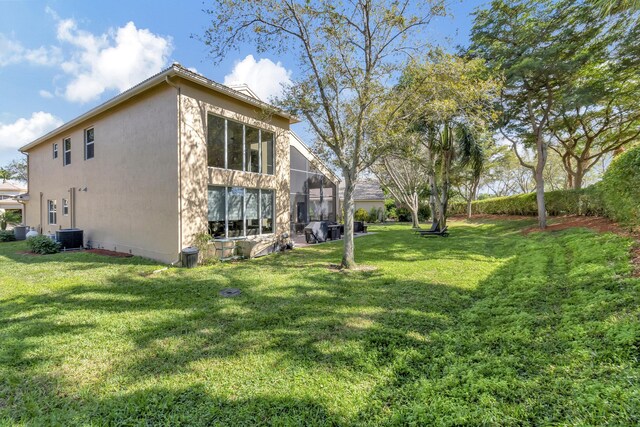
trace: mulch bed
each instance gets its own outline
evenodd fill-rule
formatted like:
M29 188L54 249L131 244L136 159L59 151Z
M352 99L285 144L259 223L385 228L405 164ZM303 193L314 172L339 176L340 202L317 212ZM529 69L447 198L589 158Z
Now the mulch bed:
M134 256L132 254L113 251L102 249L88 249L83 252L87 252L96 254L101 255L118 258L129 258Z
M569 216L554 217L550 217L550 223L544 231L557 231L572 228L580 227L590 229L600 233L610 232L628 237L640 237L640 236L636 236L623 229L612 221L606 218L600 217L568 215ZM526 228L522 231L524 235L534 232L541 232L537 225Z
M129 258L134 256L132 254L113 251L102 249L85 249L87 250L68 251L71 252L87 252L105 256L113 257L118 258ZM24 255L39 256L44 256L41 254L39 254L28 251L20 251L16 254Z

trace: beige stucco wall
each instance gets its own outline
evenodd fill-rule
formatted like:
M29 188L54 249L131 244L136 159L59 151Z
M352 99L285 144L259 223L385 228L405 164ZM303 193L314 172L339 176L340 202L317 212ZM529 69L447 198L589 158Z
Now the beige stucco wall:
M289 121L282 117L268 114L258 108L220 93L202 88L182 79L174 79L174 83L179 86L181 93L181 126L182 190L182 247L193 245L198 234L207 232L207 185L269 189L275 190L276 197L275 212L275 225L276 235L287 232L289 227ZM210 113L273 132L276 140L274 153L275 159L274 175L269 175L207 167L206 126L206 116Z
M164 83L153 88L29 150L29 188L30 200L27 204L26 225L41 228L43 233L53 233L57 229L71 227L71 214L65 217L62 212L62 198L70 199L70 190L75 187L75 226L84 230L85 242L94 247L131 253L170 263L178 260L179 251L178 228L178 188L177 103L176 90ZM84 161L84 128L95 128L95 158ZM57 225L47 225L47 199L57 200ZM71 165L63 166L63 140L71 136ZM57 159L52 158L52 145L58 142L59 154Z

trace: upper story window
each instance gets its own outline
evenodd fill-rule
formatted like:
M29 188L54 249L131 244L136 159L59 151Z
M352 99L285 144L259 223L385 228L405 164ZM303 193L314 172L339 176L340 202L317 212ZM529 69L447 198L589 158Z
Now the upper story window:
M54 200L48 200L48 224L53 225L57 224L57 212L56 201Z
M58 157L58 143L53 143L53 159L57 159Z
M85 130L85 145L84 150L85 156L85 160L94 158L94 130L95 129L91 128Z
M71 138L65 138L63 141L63 165L65 166L70 164L71 162Z
M207 134L208 166L256 173L269 174L274 174L274 134L270 132L219 117L208 113Z

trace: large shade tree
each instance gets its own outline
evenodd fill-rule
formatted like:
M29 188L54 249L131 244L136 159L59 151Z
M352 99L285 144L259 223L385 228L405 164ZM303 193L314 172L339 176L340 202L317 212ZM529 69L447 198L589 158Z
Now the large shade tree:
M292 56L297 60L297 68L292 85L285 90L285 96L278 101L279 105L305 118L319 141L330 149L341 172L345 182L344 207L345 234L342 266L348 268L355 267L353 229L354 204L353 195L357 176L372 164L386 149L387 142L381 123L390 124L402 105L412 94L407 92L401 96L387 96L402 62L425 43L423 30L433 17L444 12L443 1L439 0L417 2L401 1L358 0L341 3L327 0L305 1L281 0L216 0L207 12L211 17L211 22L202 39L209 48L214 60L219 60L242 44L249 43L255 46L259 52L269 51ZM394 101L401 105L389 106Z
M501 131L506 139L510 142L521 164L532 171L535 179L539 227L546 228L546 214L544 197L545 185L544 173L549 151L549 131L553 110L562 99L567 99L572 83L580 78L584 70L600 59L608 44L602 42L601 37L608 24L597 16L601 13L587 3L568 0L493 0L488 8L477 12L472 32L473 50L486 59L491 67L504 75L505 85L502 94L502 105L504 121ZM527 161L522 154L522 149L531 149L535 154L534 161Z

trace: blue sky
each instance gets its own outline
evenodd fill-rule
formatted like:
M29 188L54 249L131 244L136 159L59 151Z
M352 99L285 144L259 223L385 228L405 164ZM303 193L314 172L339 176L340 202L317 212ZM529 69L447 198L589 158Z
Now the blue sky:
M83 113L176 61L216 81L223 83L247 83L264 99L277 92L280 82L295 74L295 65L288 57L277 57L272 54L257 54L253 46L241 46L239 51L231 52L221 64L214 66L209 59L205 46L191 35L202 34L208 22L202 1L128 0L95 1L65 0L0 0L0 166L20 156L17 148ZM467 44L472 19L469 15L483 0L451 1L450 16L437 19L425 32L425 38L446 48ZM307 139L311 138L302 122L293 129Z

